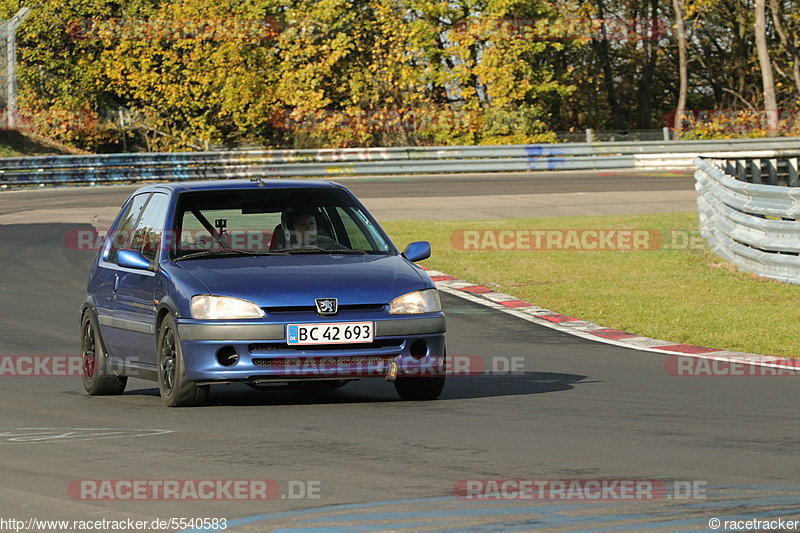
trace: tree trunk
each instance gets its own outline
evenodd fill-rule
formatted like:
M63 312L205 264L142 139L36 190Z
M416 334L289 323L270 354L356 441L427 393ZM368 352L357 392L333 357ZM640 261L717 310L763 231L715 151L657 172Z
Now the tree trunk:
M770 57L767 45L766 34L766 19L765 0L755 0L755 35L756 45L760 68L762 75L762 80L764 103L764 109L767 119L767 125L771 134L776 134L778 127L778 113L774 82Z
M656 70L658 55L658 43L654 35L645 35L643 42L643 49L644 63L641 80L638 90L638 125L639 129L650 129L652 126L652 109L653 97L652 92L653 82ZM656 22L658 15L658 8L659 0L650 0L650 20Z
M792 73L798 96L800 96L800 58L794 42L794 36L789 36L786 31L781 19L782 15L782 11L778 0L770 0L770 10L775 28L780 38L790 57L792 64Z
M607 101L611 112L612 126L613 130L621 130L623 126L621 111L616 95L614 80L607 34L604 21L601 28L601 35L599 39L595 39L594 43L598 57L600 61L603 74L603 83L606 93ZM600 19L604 20L605 14L603 0L596 0L597 14Z
M685 111L688 87L687 47L683 5L683 0L673 0L673 6L675 14L676 24L676 35L678 43L679 61L679 88L678 101L673 126L673 134L676 139L680 137L682 130L682 122Z

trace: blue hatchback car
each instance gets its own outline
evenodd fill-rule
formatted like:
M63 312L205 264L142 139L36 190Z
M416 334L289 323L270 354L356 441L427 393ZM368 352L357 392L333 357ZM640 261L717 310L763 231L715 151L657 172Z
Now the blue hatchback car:
M346 187L326 181L254 179L148 185L135 191L125 202L92 265L85 300L81 308L81 335L84 387L90 395L123 393L129 376L157 380L161 396L168 406L190 406L204 401L211 385L240 382L262 390L278 386L335 388L360 378L382 378L393 383L401 399L428 400L439 397L445 382L445 320L437 290L429 276L414 263L430 256L428 242L413 242L400 254L371 215Z

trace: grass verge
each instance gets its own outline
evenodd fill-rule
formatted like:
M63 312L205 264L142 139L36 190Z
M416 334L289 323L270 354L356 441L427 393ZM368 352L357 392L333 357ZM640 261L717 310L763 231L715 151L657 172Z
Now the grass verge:
M730 350L793 357L800 356L800 338L797 334L800 298L800 286L771 281L740 272L707 249L699 236L697 213L509 219L486 221L437 221L430 223L415 221L394 221L381 224L400 248L415 240L429 240L433 248L433 256L423 264L471 282L486 285L548 309L594 322L604 326L622 329L658 339ZM637 251L493 250L468 251L461 249L460 231L467 230L548 230L615 229L653 230L664 238L665 245L658 249Z
M21 157L45 155L71 155L84 153L76 149L59 144L51 140L41 138L29 133L22 133L15 131L0 131L0 157L4 158L13 157Z

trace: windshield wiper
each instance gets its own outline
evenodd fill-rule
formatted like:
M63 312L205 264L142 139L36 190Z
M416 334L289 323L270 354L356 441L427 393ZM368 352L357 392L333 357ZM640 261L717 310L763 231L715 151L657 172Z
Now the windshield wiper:
M232 256L250 256L273 255L285 255L284 251L268 252L257 252L234 249L222 249L220 250L204 250L191 253L175 258L175 261L179 261L188 259L201 258L223 257Z

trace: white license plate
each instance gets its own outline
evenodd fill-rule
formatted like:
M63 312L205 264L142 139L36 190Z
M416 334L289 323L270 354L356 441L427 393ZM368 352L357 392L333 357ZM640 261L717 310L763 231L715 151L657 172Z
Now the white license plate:
M287 344L293 345L368 343L373 341L374 333L374 322L350 322L348 323L287 324L286 335Z

